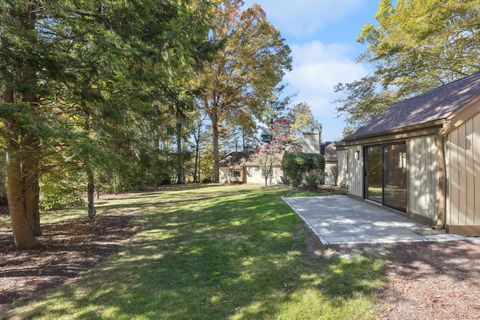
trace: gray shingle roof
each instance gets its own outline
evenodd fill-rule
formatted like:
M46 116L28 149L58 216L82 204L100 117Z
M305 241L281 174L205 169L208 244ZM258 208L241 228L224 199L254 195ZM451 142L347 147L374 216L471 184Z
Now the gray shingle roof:
M448 118L452 114L464 106L470 101L480 95L480 72L458 80L409 99L394 104L391 108L376 116L366 125L360 128L355 132L344 140L355 140L367 136L378 135L391 130L417 125Z
M324 153L325 161L328 161L333 162L338 161L338 157L336 147L334 143L329 143L325 148Z

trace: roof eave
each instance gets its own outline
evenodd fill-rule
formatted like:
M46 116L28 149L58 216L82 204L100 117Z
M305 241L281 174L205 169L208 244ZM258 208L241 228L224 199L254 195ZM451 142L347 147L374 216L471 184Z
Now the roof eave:
M344 139L345 143L351 142L378 137L383 136L408 132L424 129L436 127L442 127L447 120L445 119L436 120L427 122L414 125L397 128L365 135L352 137L350 136Z

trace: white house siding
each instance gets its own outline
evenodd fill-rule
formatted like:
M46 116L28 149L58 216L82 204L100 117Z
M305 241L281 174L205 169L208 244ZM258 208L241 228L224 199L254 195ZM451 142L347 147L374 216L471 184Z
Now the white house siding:
M221 167L219 168L220 178L220 183L230 183L230 170L229 168Z
M248 167L246 168L247 176L247 183L256 184L263 184L265 183L265 179L263 175L262 170L260 167ZM282 179L283 173L282 169L279 167L274 167L273 170L273 176L271 180L269 179L268 183L273 185L280 184L282 183Z
M456 226L473 225L480 225L480 113L478 113L448 134L446 141L446 152L447 190L447 224Z
M348 154L347 156L349 160L348 163L348 172L346 178L348 189L348 193L359 197L363 197L363 150L362 146L348 146L347 149ZM358 152L358 159L355 158L355 153Z
M408 208L409 212L425 217L434 221L437 213L437 190L439 182L439 175L438 164L436 156L435 136L428 136L418 137L407 140L408 172Z
M219 168L220 174L220 183L242 183L243 181L243 170L241 169L232 169L225 167L221 167ZM232 175L232 171L238 171L241 173L240 177L235 177Z
M337 150L338 162L338 177L337 184L340 186L347 186L348 163L347 150Z

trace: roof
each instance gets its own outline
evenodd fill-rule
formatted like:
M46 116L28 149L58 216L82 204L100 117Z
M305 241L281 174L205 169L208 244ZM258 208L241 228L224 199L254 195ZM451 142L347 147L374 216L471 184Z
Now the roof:
M397 129L407 128L413 126L437 121L446 119L474 99L480 95L480 73L476 73L445 85L436 88L425 93L397 103L384 112L376 116L367 124L361 127L354 133L344 140L356 140L364 137L378 135Z
M324 153L325 161L330 162L338 161L338 159L336 147L334 143L329 143L325 148Z
M219 161L220 167L228 167L234 169L238 169L244 166L261 166L259 155L254 151L249 151L245 152L241 152L230 152L223 158ZM283 157L283 153L279 153L274 155L275 160L273 166L281 166L281 161Z
M337 150L336 146L337 142L326 142L321 144L320 152L324 157L326 162L334 162L338 160L337 154Z
M225 157L220 160L219 163L221 167L239 167L244 166L246 162L252 160L254 155L254 151L245 151L247 152L241 151L243 152L232 152L228 153Z

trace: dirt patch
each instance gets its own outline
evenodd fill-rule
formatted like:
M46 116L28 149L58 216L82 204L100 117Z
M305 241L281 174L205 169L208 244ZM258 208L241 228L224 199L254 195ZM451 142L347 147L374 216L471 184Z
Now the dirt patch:
M0 230L0 313L7 308L9 304L16 300L25 298L35 292L58 285L68 280L76 277L94 264L104 259L116 251L134 234L141 228L130 225L130 221L135 217L132 213L123 215L111 215L99 216L93 223L86 218L71 220L64 222L42 225L43 236L38 237L39 246L35 250L18 251L13 248L13 238L10 230Z
M387 269L389 280L389 285L381 295L380 319L413 319L417 320L428 319L480 319L480 245L464 241L455 242L400 244L394 246L389 250L392 255Z

